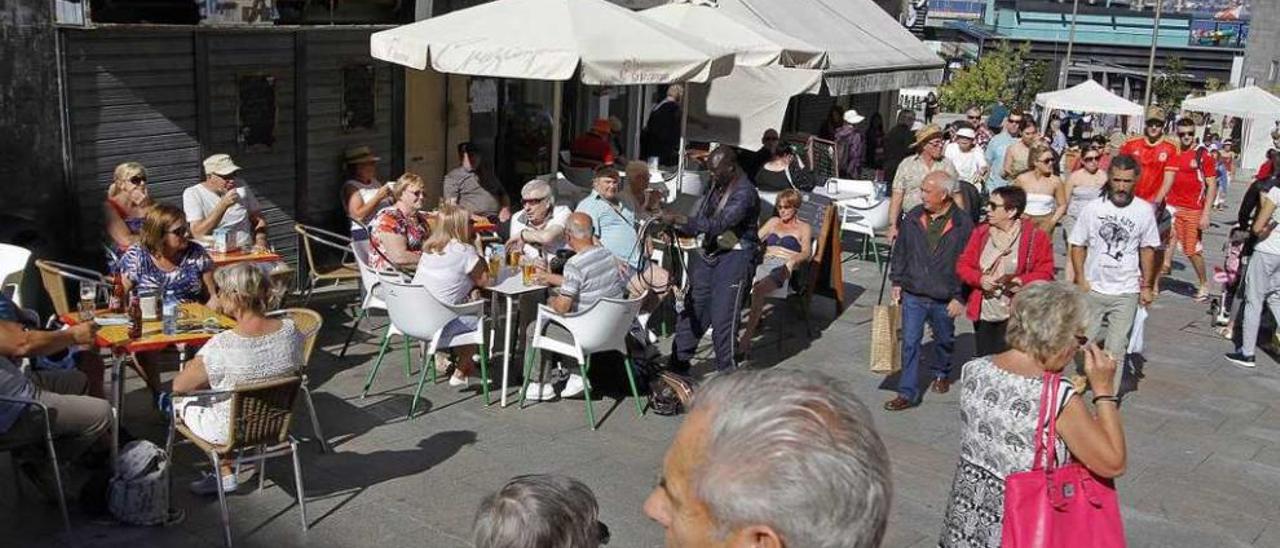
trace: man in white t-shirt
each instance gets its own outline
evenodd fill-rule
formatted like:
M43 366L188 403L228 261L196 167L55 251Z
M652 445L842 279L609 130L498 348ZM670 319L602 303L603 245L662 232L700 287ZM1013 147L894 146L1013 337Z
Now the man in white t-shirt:
M1244 292L1245 305L1241 330L1241 346L1225 356L1230 361L1241 366L1251 368L1255 366L1255 353L1264 301L1274 315L1280 312L1280 231L1274 230L1280 221L1280 188L1272 187L1260 199L1258 212L1254 219L1251 229L1259 239L1245 269Z
M944 157L952 161L957 171L960 180L969 183L981 191L982 183L985 179L988 171L988 165L984 152L975 145L977 134L972 128L962 127L956 132L954 140L945 147Z
M1133 191L1140 173L1140 166L1129 156L1118 156L1110 165L1104 199L1093 200L1084 206L1069 236L1071 261L1077 285L1087 294L1091 312L1088 336L1091 341L1104 340L1104 348L1115 359L1122 360L1127 352L1130 336L1138 306L1147 306L1155 299L1155 251L1161 245L1152 205L1134 196ZM1116 369L1115 387L1120 387L1124 368Z
M534 259L552 255L557 251L566 247L565 226L571 212L568 207L555 205L552 189L549 183L540 179L533 179L526 183L521 191L522 203L522 210L512 216L510 233L511 237L507 243L507 249L521 249L525 256Z
M215 154L202 161L206 177L203 182L187 188L183 194L183 208L193 234L198 237L212 234L215 229L226 228L234 232L237 244L242 247L252 246L259 248L267 248L267 224L261 213L259 203L248 187L235 176L242 169L226 154Z

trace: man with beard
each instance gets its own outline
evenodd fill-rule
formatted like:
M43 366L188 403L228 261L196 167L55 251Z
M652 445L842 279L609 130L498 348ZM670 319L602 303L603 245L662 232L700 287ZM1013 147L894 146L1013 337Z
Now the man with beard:
M1104 349L1118 362L1126 355L1131 331L1138 305L1147 306L1155 299L1155 253L1160 241L1151 204L1134 196L1134 188L1142 169L1131 156L1119 156L1110 165L1103 199L1094 200L1084 206L1069 235L1070 257L1076 283L1086 294L1090 305L1090 320L1087 335L1091 341L1104 340ZM1114 386L1121 387L1124 367L1118 367Z
M748 290L756 251L759 245L758 233L759 199L756 189L739 169L735 152L729 147L719 147L712 152L708 159L714 186L695 207L691 216L668 212L662 213L662 219L684 235L695 236L700 240L700 250L690 254L689 275L690 288L685 296L686 301L678 319L672 358L672 369L686 370L700 340L708 328L712 328L716 370L725 371L735 368L739 359L734 345L738 331L739 305L742 301L742 293Z

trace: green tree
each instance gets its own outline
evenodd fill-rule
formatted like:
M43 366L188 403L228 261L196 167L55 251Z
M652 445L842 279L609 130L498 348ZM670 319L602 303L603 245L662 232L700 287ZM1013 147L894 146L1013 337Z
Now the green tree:
M1214 77L1207 77L1204 85L1207 95L1225 90L1225 85L1223 81Z
M957 112L973 106L986 106L1002 100L1007 102L1012 98L1008 86L1011 76L1016 72L1015 68L1021 64L1021 54L1006 42L1002 42L995 48L986 50L974 64L957 72L950 81L939 87L939 99L942 106L946 111Z
M1155 75L1152 87L1152 101L1166 109L1177 110L1183 100L1189 92L1190 86L1187 80L1185 63L1181 58L1176 56L1169 59L1164 69L1159 74Z

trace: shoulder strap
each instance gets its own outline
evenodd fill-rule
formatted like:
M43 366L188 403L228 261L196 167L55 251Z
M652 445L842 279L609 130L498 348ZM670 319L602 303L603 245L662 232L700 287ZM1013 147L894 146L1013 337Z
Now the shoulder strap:
M1045 372L1042 378L1042 386L1039 409L1037 416L1035 439L1035 451L1032 470L1044 469L1046 473L1050 473L1055 468L1056 460L1056 451L1053 445L1053 440L1056 433L1056 424L1057 396L1060 383L1058 373Z

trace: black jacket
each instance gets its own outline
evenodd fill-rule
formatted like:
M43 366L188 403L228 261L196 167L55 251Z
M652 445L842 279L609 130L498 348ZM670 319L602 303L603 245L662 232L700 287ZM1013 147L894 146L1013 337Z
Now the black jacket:
M885 171L885 180L892 182L900 163L908 156L912 154L911 147L915 139L914 132L906 125L896 125L885 135L883 143L884 150L883 157L883 164Z
M973 224L964 210L952 205L951 218L936 249L930 250L928 246L923 206L918 206L908 212L899 225L898 237L893 248L890 270L890 280L905 292L940 300L953 299L965 303L964 287L956 273L956 264L965 247L973 229Z

